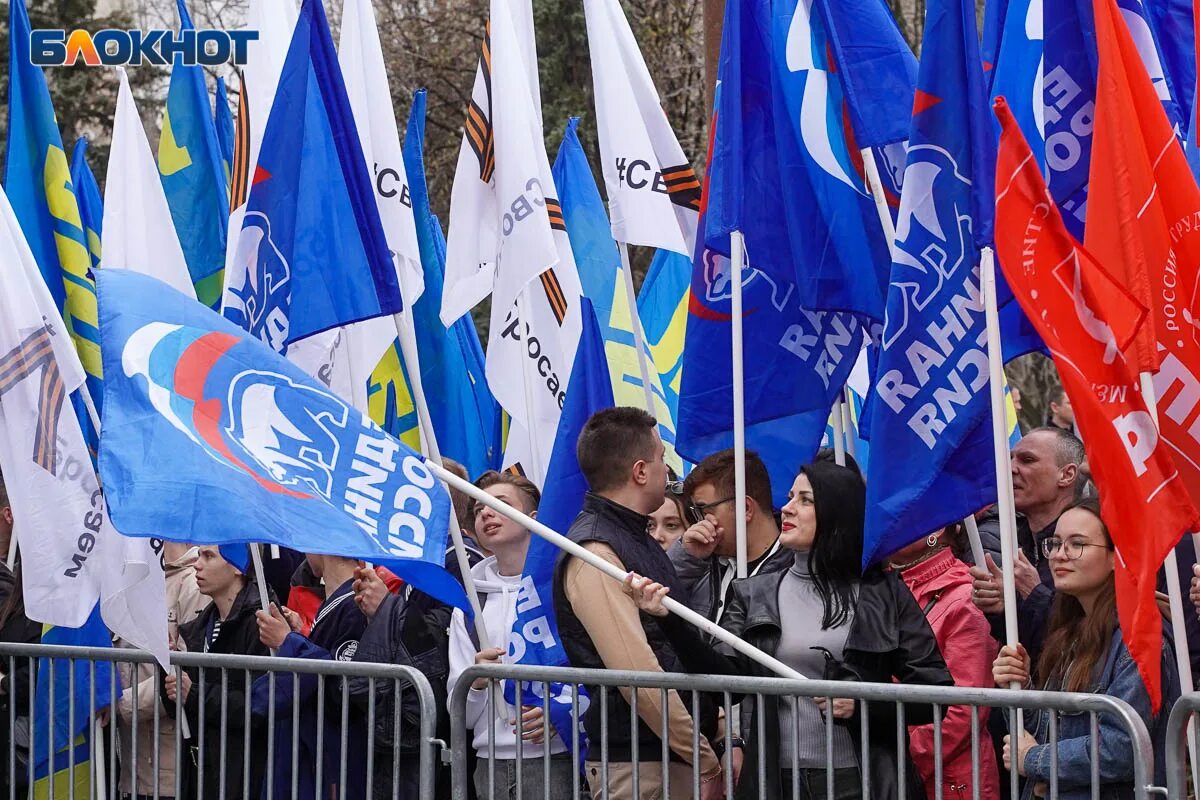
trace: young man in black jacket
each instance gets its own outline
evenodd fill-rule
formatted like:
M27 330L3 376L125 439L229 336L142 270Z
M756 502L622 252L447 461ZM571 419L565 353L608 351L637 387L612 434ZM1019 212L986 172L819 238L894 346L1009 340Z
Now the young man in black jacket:
M230 669L224 682L220 670L205 669L203 692L199 689L200 670L188 667L179 686L173 673L164 679L165 707L170 714L176 707L175 699L181 695L193 737L189 740L191 754L182 757L184 771L193 768L197 771L193 783L202 798L224 797L228 800L249 800L260 796L266 761L266 733L261 721L252 717L250 729L245 728L248 685L245 672ZM179 637L189 652L269 656L269 649L261 642L255 613L262 608L257 584L224 558L216 546L201 546L194 570L199 591L213 601L195 620L180 627ZM250 671L250 682L263 673ZM244 760L248 740L250 749L250 760ZM224 771L224 793L220 790ZM205 746L200 754L201 735Z

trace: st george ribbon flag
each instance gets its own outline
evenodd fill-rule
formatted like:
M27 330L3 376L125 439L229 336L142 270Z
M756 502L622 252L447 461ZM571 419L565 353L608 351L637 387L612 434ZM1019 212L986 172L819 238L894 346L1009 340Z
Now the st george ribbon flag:
M1100 263L1069 235L1031 154L1002 99L995 105L1004 130L997 167L997 242L1010 287L1049 348L1075 413L1116 553L1115 568L1118 613L1123 637L1157 710L1161 699L1162 619L1155 601L1156 575L1164 559L1186 531L1194 530L1200 520L1167 441L1160 437L1139 388L1134 364L1122 354L1138 325L1145 324L1146 311L1105 265L1121 261L1120 253L1112 252Z
M86 376L6 197L0 192L0 331L0 461L16 520L24 574L25 613L33 620L69 629L84 625L98 602L106 626L130 643L153 653L165 666L167 657L164 577L159 556L149 540L131 540L116 532L106 513L106 498L100 488L80 424L66 399L84 383Z
M346 556L382 564L424 592L460 608L468 607L463 589L443 567L451 501L421 457L265 345L214 312L151 278L123 270L99 271L104 361L111 372L99 463L114 522L126 535L227 544L252 541L270 543L300 551Z
M938 528L973 513L994 502L996 494L990 418L985 317L979 270L981 247L989 244L992 232L993 125L986 112L986 85L977 43L975 8L972 0L930 0L898 219L886 317L868 409L873 459L868 470L868 507L863 558L864 567Z
M875 37L870 46L835 47L839 37L848 35L841 12L823 13L820 2L757 0L726 4L711 172L706 177L710 187L703 244L729 256L729 233L739 230L744 236L749 264L777 282L792 284L801 304L811 310L852 312L882 324L889 260L888 245L866 182L860 147L886 144L886 140L859 142L847 119L865 118L869 135L904 137L895 120L904 120L912 109L911 90L869 95L885 105L869 111L847 107L857 99L847 88L858 90L872 81L846 80L845 75L871 64L838 62L838 51L859 57L883 53L886 64L906 64L905 46L885 5L864 0L853 5L868 16L852 21L859 45ZM903 84L908 67L896 73L888 72L887 87ZM880 171L891 174L901 166L883 160Z
M1152 378L1157 397L1162 438L1168 445L1193 499L1200 501L1200 431L1191 423L1200 389L1200 233L1200 189L1186 168L1186 159L1117 6L1109 0L1096 0L1095 29L1099 61L1096 112L1085 244L1090 252L1114 255L1111 271L1149 311L1148 329L1160 366Z
M205 304L215 308L220 302L225 261L229 203L226 172L202 66L185 64L177 57L172 65L158 149L158 164L162 183L197 297ZM184 0L176 0L181 32L195 29ZM218 104L228 102L220 92L217 97Z
M238 240L237 256L227 268L223 315L275 350L286 354L290 343L338 326L399 311L402 306L396 271L390 256L324 11L319 0L304 0L280 79L278 91L267 125Z
M192 276L172 218L172 213L124 69L118 67L119 87L105 189L101 267L114 267L132 270L156 277L186 295L196 297Z
M694 252L701 186L672 129L630 26L618 0L585 0L584 7L595 92L597 131L613 237L618 242L656 247L689 256Z
M554 531L566 532L581 509L588 486L578 462L576 444L585 424L592 414L615 405L605 353L605 344L598 321L588 299L582 302L582 330L565 403L547 475L546 488L539 506L538 519ZM537 535L531 537L523 571L522 586L507 653L513 663L555 667L568 665L569 661L559 635L553 608L553 578L560 550ZM550 719L563 742L571 742L572 696L583 687L555 682L550 685ZM543 684L525 681L521 686L523 704L540 706ZM505 683L505 694L509 703L517 703L512 681ZM588 705L585 694L579 701L580 720Z

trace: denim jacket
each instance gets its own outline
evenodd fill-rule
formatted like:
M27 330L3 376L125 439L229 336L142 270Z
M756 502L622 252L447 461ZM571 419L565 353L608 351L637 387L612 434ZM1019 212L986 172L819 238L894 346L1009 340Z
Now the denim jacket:
M1118 628L1114 633L1108 656L1095 682L1094 692L1125 700L1145 722L1150 733L1154 754L1154 782L1161 786L1165 781L1166 724L1169 710L1180 693L1173 646L1168 632L1164 632L1162 658L1162 702L1158 716L1152 715L1149 695ZM1084 800L1091 797L1092 753L1090 713L1067 714L1060 714L1057 745L1059 797L1065 800ZM1125 729L1110 714L1099 714L1098 719L1100 797L1109 800L1132 798L1134 771L1133 743ZM1028 751L1025 758L1026 784L1022 798L1029 800L1037 783L1050 783L1052 746L1047 744L1050 711L1038 713L1036 728L1031 732L1039 743Z

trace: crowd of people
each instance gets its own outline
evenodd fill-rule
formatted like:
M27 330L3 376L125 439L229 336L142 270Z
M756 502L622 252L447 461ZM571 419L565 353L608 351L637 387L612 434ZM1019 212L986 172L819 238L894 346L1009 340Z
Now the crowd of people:
M665 610L668 595L809 678L932 686L1007 687L1102 693L1124 700L1141 716L1154 739L1156 783L1163 783L1166 715L1181 689L1170 628L1164 619L1163 703L1157 716L1117 625L1113 546L1087 473L1083 445L1070 429L1070 404L1058 397L1048 425L1028 431L1011 452L1020 549L1015 566L1020 644L1005 646L998 518L991 508L976 515L985 561L974 563L962 524L932 531L863 572L865 483L852 458L840 466L826 450L800 469L777 513L768 470L754 452L745 453L745 504L737 504L733 450L711 454L680 480L668 470L656 421L638 408L610 408L591 417L577 442L578 463L590 489L567 535L591 554L630 574L623 585L577 557L559 555L552 590L558 634L573 667L707 675L771 675L764 667ZM866 770L874 798L1006 797L1014 772L1024 797L1043 796L1055 767L1062 797L1091 796L1092 747L1100 747L1101 797L1132 797L1134 745L1117 720L1100 715L1097 744L1087 715L1060 715L1052 743L1050 712L1027 714L1014 736L1006 713L957 707L906 706L907 747L898 746L895 704L763 696L741 697L738 719L729 718L719 695L653 689L590 691L582 728L592 747L578 760L569 738L544 719L542 706L523 704L485 680L467 690L466 723L472 729L473 789L478 798L534 797L568 798L577 784L596 798L663 798L722 798L731 784L737 797L859 798ZM267 598L227 547L167 543L164 552L172 646L178 650L411 665L429 678L441 711L437 735L448 742L448 697L468 667L509 661L508 640L526 591L523 578L532 533L491 507L455 492L455 514L470 544L471 575L481 610L480 625L382 569L337 556L287 553L267 558ZM263 797L265 772L274 772L273 797L291 797L293 774L301 797L367 796L367 780L378 796L417 797L420 708L414 693L397 694L389 682L354 678L321 692L314 676L250 674L217 681L190 667L176 674L146 664L120 667L120 693L106 721L115 727L122 797L196 797L200 797ZM0 718L16 725L0 724L0 794L27 791L33 663L0 658ZM0 481L0 642L38 642L43 628L23 614L20 558L11 572L6 566L14 518ZM535 518L542 493L519 475L490 471L474 479L484 492ZM737 579L735 530L744 519L748 577ZM136 751L130 732L136 718L145 732ZM1200 566L1190 596L1200 615ZM456 553L447 553L447 568L458 573ZM1179 558L1192 571L1191 550Z

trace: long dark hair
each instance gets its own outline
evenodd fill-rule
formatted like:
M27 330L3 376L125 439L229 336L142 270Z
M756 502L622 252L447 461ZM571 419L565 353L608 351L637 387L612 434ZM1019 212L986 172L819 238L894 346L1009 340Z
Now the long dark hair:
M1047 632L1038 663L1037 673L1043 688L1054 687L1064 691L1077 692L1090 692L1094 672L1107 656L1118 622L1114 579L1111 574L1097 597L1090 615L1086 614L1080 602L1074 597L1062 592L1056 592L1046 628ZM1101 516L1099 499L1086 498L1071 505L1067 510L1078 508L1089 512L1098 520L1109 549L1113 547L1111 536Z
M822 460L802 467L801 472L807 477L812 488L816 519L815 537L808 559L808 566L815 586L823 601L822 629L842 626L850 621L855 605L854 582L861 577L865 507L865 485L860 475L852 469Z

